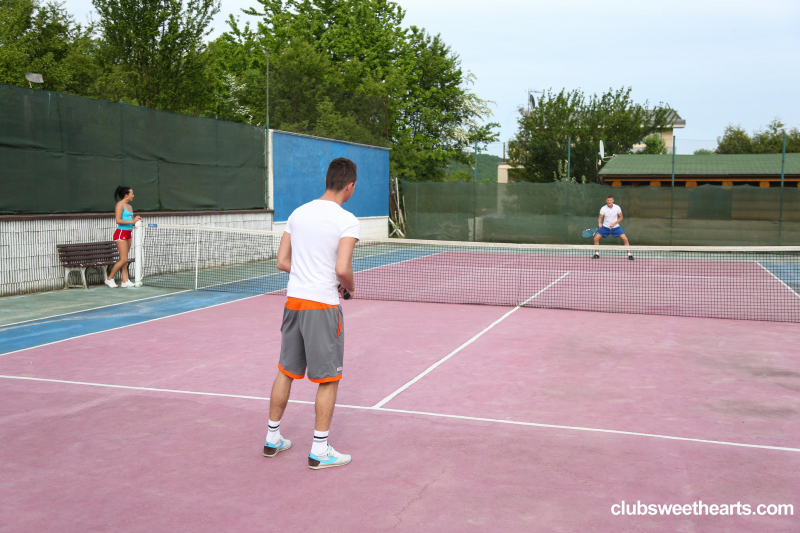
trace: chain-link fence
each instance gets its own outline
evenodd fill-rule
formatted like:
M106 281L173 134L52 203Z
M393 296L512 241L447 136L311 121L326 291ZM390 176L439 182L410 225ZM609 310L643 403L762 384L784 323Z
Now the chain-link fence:
M615 203L621 207L624 217L621 226L634 245L800 245L800 188L703 185L693 187L609 186L565 182L533 183L401 182L406 237L418 239L557 244L587 244L591 241L580 236L583 230L597 226L598 214L608 194L612 194ZM604 244L617 241L605 238Z

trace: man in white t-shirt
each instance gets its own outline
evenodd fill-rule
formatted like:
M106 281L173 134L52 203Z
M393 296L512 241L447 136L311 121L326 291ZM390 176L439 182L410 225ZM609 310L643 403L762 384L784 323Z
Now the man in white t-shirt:
M598 247L600 238L606 238L609 236L621 238L625 247L629 246L629 242L619 224L623 218L622 209L614 203L614 199L612 195L608 195L606 201L606 205L601 208L598 220L598 230L594 237L594 244ZM596 248L593 258L598 260L599 256L599 248ZM628 251L628 260L634 259L629 248Z
M353 294L355 289L352 261L353 252L360 235L360 225L356 216L340 207L353 196L356 183L356 165L347 158L337 158L330 163L326 178L326 191L322 197L299 207L290 216L278 250L277 268L288 273L287 300L281 329L282 339L279 368L270 396L269 427L263 455L271 458L291 447L291 442L280 435L280 422L288 401L293 380L303 378L307 368L309 380L319 384L315 402L316 416L314 438L308 461L309 468L318 469L347 465L352 457L340 453L327 443L339 382L342 376L344 349L344 323L339 298L346 290Z

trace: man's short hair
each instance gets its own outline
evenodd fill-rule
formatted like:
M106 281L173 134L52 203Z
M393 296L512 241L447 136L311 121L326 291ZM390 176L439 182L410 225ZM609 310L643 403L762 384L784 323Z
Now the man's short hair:
M612 199L614 198L613 195L609 195L608 194L607 199Z
M355 162L343 157L332 160L329 166L326 176L326 189L338 192L342 190L350 183L356 182L357 176L357 168Z

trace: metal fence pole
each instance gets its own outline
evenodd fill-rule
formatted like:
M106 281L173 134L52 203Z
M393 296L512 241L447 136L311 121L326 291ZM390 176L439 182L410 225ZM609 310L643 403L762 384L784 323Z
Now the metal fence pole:
M676 144L676 138L673 134L672 152L671 173L671 199L670 222L670 232L669 245L672 245L673 239L673 231L674 209L674 198L675 176L675 166Z
M267 49L265 53L266 61L266 84L265 97L266 103L265 126L265 152L264 157L265 167L264 171L265 199L265 209L269 209L268 196L268 165L269 143L269 53Z
M779 222L779 233L778 244L781 245L782 243L782 232L783 210L784 183L785 169L786 138L786 133L785 132L783 137L782 158L781 172L780 193L780 199Z
M568 136L568 148L567 169L567 173L566 175L568 183L570 181L571 161L571 137Z
M477 241L477 173L478 159L477 161L478 150L477 152L478 144L475 140L474 147L474 156L475 166L474 171L473 202L474 206L473 229L473 242Z

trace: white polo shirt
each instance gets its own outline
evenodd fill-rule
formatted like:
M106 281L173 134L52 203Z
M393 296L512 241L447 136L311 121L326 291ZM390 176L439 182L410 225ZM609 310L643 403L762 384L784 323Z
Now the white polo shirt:
M606 205L603 206L600 211L600 215L604 216L603 226L609 228L610 228L613 223L617 221L618 215L622 213L621 208L617 204L613 204L611 208Z
M291 235L291 268L287 289L287 296L333 305L339 305L338 281L335 270L339 242L342 237L360 238L360 224L357 218L335 202L324 200L315 200L299 207L290 215L285 231Z

